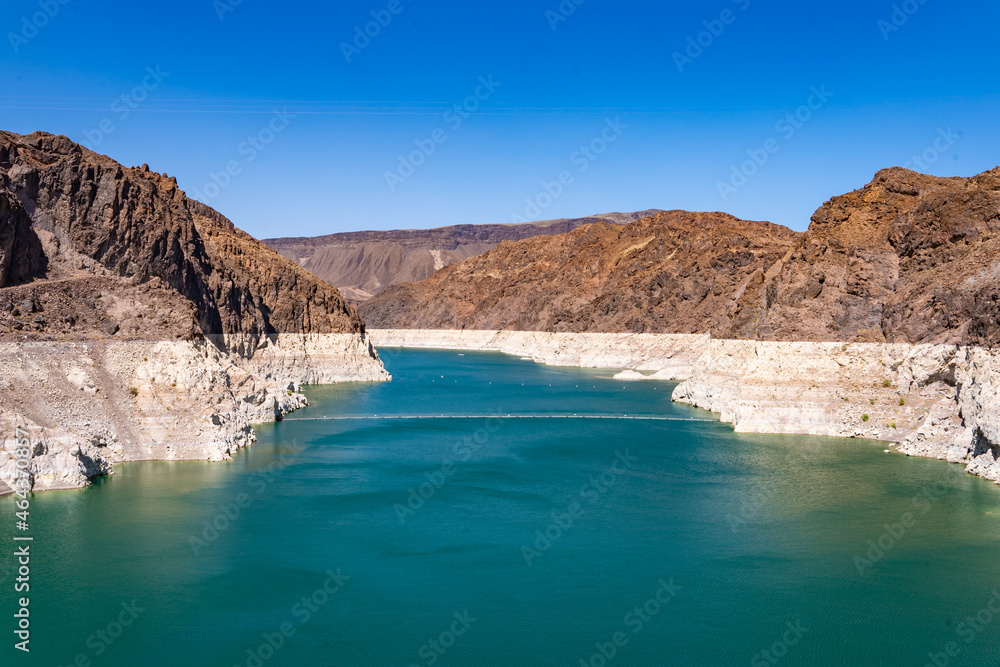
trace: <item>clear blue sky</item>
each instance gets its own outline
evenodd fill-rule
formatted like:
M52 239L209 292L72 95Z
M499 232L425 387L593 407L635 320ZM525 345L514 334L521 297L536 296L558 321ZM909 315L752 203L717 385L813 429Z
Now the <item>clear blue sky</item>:
M649 208L719 210L805 229L814 210L829 197L863 186L879 168L905 164L926 151L930 159L920 170L937 175L972 175L1000 164L1000 51L995 44L1000 8L995 1L910 0L906 3L846 0L828 3L722 0L677 3L594 0L536 1L436 3L419 0L270 3L254 0L206 0L174 2L7 0L0 25L0 128L22 133L43 130L67 135L130 166L148 162L258 237L323 234L338 231L512 221L512 216L540 219ZM435 148L410 175L398 158L418 150L416 141ZM367 26L376 36L344 52L375 13L387 26ZM230 163L235 173L223 189L208 185ZM444 113L479 92L464 117ZM745 182L731 171L755 155L764 165L747 164ZM782 120L810 101L817 109L800 112L804 122ZM823 102L810 91L823 88L833 95ZM273 109L285 109L295 117L275 117ZM479 77L500 84L491 93ZM740 186L720 193L720 182Z

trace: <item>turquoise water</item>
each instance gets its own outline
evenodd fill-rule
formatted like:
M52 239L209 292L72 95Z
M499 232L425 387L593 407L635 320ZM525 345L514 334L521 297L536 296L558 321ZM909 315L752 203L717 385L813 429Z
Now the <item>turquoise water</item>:
M14 651L13 498L0 498L3 580L0 665L319 665L925 665L995 664L1000 652L1000 617L989 611L993 587L1000 587L1000 490L952 465L884 453L880 442L739 434L712 419L708 413L669 403L671 384L615 382L611 372L548 368L498 354L387 350L382 355L395 380L387 384L345 384L309 390L312 407L259 430L260 441L228 463L128 463L87 490L39 494L32 498L31 654ZM377 415L471 415L465 419L320 419ZM575 415L668 416L682 421L571 418Z

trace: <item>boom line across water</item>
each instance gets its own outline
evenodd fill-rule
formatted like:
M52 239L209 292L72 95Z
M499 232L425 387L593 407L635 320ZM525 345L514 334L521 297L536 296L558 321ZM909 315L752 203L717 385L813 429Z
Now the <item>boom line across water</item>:
M405 420L456 419L460 420L481 419L592 419L615 420L662 421L712 422L716 420L701 418L688 418L651 415L581 414L504 414L483 414L461 415L440 414L402 415L342 415L334 416L286 418L281 421L345 421L368 420Z

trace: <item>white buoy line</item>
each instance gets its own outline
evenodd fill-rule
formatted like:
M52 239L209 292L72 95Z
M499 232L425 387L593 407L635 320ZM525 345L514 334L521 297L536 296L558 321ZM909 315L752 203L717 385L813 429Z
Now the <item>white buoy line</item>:
M691 418L649 415L585 414L555 413L550 414L541 413L539 414L483 414L461 415L448 414L368 415L345 415L314 417L300 417L286 418L282 421L349 421L372 420L428 420L453 419L460 420L483 419L591 419L614 420L711 422L716 420L701 418Z

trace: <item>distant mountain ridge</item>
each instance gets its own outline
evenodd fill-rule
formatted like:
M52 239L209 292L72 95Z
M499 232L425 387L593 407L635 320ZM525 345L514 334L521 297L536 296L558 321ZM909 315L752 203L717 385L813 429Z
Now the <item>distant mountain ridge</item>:
M398 230L347 232L314 237L280 238L264 239L264 243L339 289L349 299L356 302L364 301L389 286L405 282L423 280L436 271L457 261L486 252L501 242L520 240L535 236L561 234L583 225L605 220L614 224L626 224L660 212L652 209L629 213L611 213L572 219L562 219L516 224L455 225L424 230L402 229Z
M452 265L421 282L393 286L359 307L373 328L460 329L613 333L700 333L729 326L730 298L755 273L766 270L787 253L799 236L793 231L772 223L741 220L727 214L668 211L623 226L599 222L563 234L503 243L485 254Z

